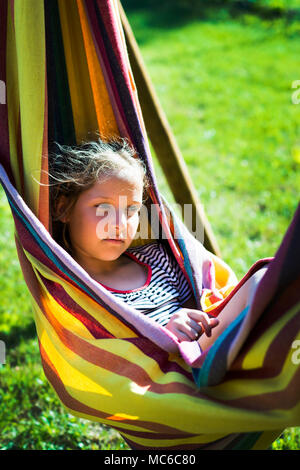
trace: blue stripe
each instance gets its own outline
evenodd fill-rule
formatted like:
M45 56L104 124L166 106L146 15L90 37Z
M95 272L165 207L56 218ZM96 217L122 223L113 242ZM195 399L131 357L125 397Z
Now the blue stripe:
M230 346L232 337L236 337L235 336L249 309L250 305L247 305L238 316L226 329L217 339L209 351L202 367L197 369L195 368L192 369L194 380L197 386L200 387L215 385L211 383L212 377L216 376L213 369L215 360L218 360L218 354L220 349L223 349L222 354L224 354L224 345ZM218 379L222 380L222 377L218 377ZM224 369L223 377L226 372ZM226 340L228 343L227 345Z

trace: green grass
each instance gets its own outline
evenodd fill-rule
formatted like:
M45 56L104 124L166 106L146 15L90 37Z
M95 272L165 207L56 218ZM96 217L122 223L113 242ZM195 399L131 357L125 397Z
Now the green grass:
M248 14L231 18L226 9L202 8L201 13L189 10L189 1L167 2L135 2L127 0L123 2L150 75L188 167L192 179L221 249L223 259L230 264L240 279L257 259L274 255L289 224L299 201L300 167L296 149L300 144L300 105L293 105L291 99L291 83L299 79L300 23L295 21L262 19ZM2 188L0 194L0 336L6 343L7 363L0 368L0 449L128 449L117 433L101 425L72 417L63 408L47 382L42 371L29 297L19 266L13 239L13 224ZM289 428L272 444L272 449L300 449L300 428ZM155 155L153 155L159 186L169 200L173 200Z
M269 25L253 18L244 18L243 23L231 21L216 23L212 21L190 23L178 29L165 30L152 28L147 35L151 40L141 41L143 57L161 103L170 123L189 169L193 181L217 239L224 259L234 268L238 276L242 276L247 268L259 258L274 255L299 201L300 176L299 164L293 157L294 149L300 145L300 107L291 103L291 83L299 77L297 58L300 51L298 35L286 33L282 24ZM138 41L148 23L146 13L140 13L134 16L136 23L135 33ZM163 186L162 191L168 193Z

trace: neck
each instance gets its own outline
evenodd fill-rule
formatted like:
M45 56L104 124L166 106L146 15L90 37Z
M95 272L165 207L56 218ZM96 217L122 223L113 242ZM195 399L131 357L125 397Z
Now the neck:
M101 275L107 275L111 274L118 268L124 264L124 259L123 255L114 260L100 260L97 258L90 257L80 253L76 253L73 257L88 273L91 277L95 277Z

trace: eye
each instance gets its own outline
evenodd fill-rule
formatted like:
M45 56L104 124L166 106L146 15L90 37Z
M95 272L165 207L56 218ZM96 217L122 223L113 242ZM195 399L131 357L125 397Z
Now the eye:
M97 210L96 212L98 212L102 214L104 210L106 212L110 210L111 209L111 205L106 203L102 203L104 204L98 204L94 206Z
M99 203L101 204L96 204L95 207L105 207L109 208L111 205L107 203Z
M136 206L132 206L128 207L128 214L133 214L140 211L140 207L135 205Z

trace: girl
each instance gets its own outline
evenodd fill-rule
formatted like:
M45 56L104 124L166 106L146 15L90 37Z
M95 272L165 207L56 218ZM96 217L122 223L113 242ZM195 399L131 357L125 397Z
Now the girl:
M74 147L58 145L60 152L52 157L49 170L50 178L51 211L53 226L53 236L93 278L118 297L129 303L143 314L148 315L172 332L181 341L189 341L198 340L201 347L202 337L206 336L205 347L208 347L212 338L212 329L217 327L220 321L195 308L191 291L187 281L173 257L169 256L167 249L162 243L155 242L135 248L130 248L139 224L139 214L143 204L146 200L146 192L149 184L144 163L135 156L135 152L125 140L113 140L106 142L99 140ZM230 322L232 315L230 310L229 314Z

